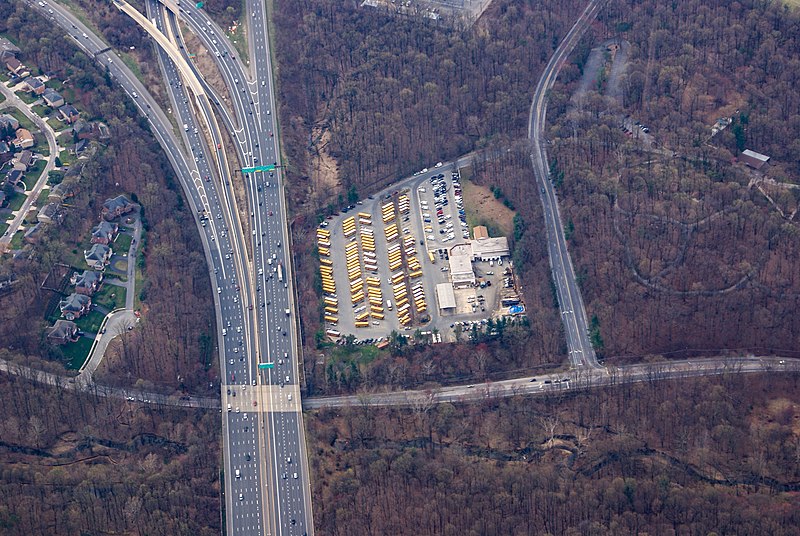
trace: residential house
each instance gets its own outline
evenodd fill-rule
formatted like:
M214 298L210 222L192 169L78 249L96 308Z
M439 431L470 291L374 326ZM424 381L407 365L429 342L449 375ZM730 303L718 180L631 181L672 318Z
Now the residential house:
M58 319L47 334L47 341L52 344L65 344L69 342L74 342L77 340L79 331L77 325L72 321Z
M90 250L85 250L84 253L85 260L89 267L99 270L104 270L105 266L109 263L109 260L113 253L113 251L109 246L102 244L93 244Z
M28 149L33 147L35 143L35 139L32 133L28 130L23 128L19 128L16 132L16 137L13 142L14 146L18 149Z
M80 294L91 296L100 288L104 277L102 272L90 270L86 270L81 274L74 273L70 283L75 285L75 291Z
M13 75L22 78L26 77L30 75L30 73L26 66L14 57L5 59L5 64L8 71Z
M4 115L0 115L0 129L8 130L10 135L19 128L19 123L17 119L11 115L7 114L2 114Z
M24 172L18 169L13 168L7 173L5 182L11 186L16 187L23 183L24 176Z
M50 202L40 209L37 215L37 221L41 223L61 223L63 216L60 212L60 205L54 202Z
M79 112L75 107L70 104L66 104L58 108L60 118L64 121L71 124L75 122L79 119Z
M33 153L29 150L23 150L15 156L16 162L24 166L25 171L30 168L33 162Z
M120 195L112 199L108 199L103 203L102 218L106 220L111 220L132 211L136 208L136 204L129 201L124 195Z
M45 91L46 87L44 83L37 77L29 76L23 80L24 89L36 95L42 95Z
M77 143L70 148L70 152L74 155L79 156L88 148L89 144L89 140L85 139L80 139Z
M0 37L0 60L5 61L11 58L16 58L16 55L20 54L21 50L9 40L3 37Z
M49 107L54 108L58 108L65 105L65 102L63 98L59 93L49 88L43 93L43 98L45 102Z
M9 144L4 141L0 140L0 166L13 158L13 153Z
M73 125L73 131L78 140L91 139L97 137L97 130L94 123L90 123L79 118Z
M102 244L107 245L113 242L118 232L118 224L105 221L101 221L92 231L91 243L96 244Z
M74 196L77 188L77 183L74 181L63 181L52 188L49 193L47 200L51 202L61 202L69 198Z
M40 238L43 227L42 223L38 223L28 228L25 232L23 238L24 241L30 244L34 244L38 242Z
M59 302L59 308L62 316L66 319L71 321L79 318L90 311L91 307L91 297L81 294L74 293Z

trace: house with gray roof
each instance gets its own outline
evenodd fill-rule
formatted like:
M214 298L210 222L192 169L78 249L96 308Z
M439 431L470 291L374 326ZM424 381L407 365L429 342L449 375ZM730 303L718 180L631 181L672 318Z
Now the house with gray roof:
M84 253L85 260L89 267L98 270L103 270L108 263L113 251L109 246L102 244L93 244L90 250L85 250Z
M77 325L73 322L69 320L64 320L58 319L50 329L47 335L48 342L52 344L65 344L70 342L74 342L77 340L79 331Z
M49 107L54 108L58 108L64 106L65 102L63 98L59 93L52 89L49 88L45 90L42 96L45 102Z
M65 104L58 108L60 118L67 123L71 124L77 121L79 117L79 112L73 105L69 104Z
M76 293L92 296L100 288L104 276L102 272L91 270L84 270L82 274L74 273L69 283L74 284Z
M59 211L60 205L54 202L50 202L40 209L37 215L37 221L43 223L61 223L63 216Z
M112 199L108 199L103 203L102 218L107 220L111 220L122 215L129 213L135 209L136 205L127 199L125 195L120 195Z
M22 80L26 90L36 95L42 95L45 91L46 88L44 83L37 77L30 76Z
M68 320L74 320L89 312L91 307L91 297L81 294L74 293L59 302L59 308L63 317Z
M112 242L113 242L118 232L119 228L118 224L105 221L101 221L98 225L93 228L92 232L91 243L94 244L103 244L107 245Z

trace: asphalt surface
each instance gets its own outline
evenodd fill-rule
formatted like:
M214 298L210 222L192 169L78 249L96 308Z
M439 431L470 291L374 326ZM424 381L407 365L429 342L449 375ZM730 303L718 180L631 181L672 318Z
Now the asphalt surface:
M148 119L151 129L170 160L195 214L204 248L211 270L212 288L216 288L215 299L219 337L219 354L226 385L220 386L224 394L230 388L244 390L256 380L255 363L239 360L247 348L253 348L252 330L246 328L246 298L249 294L249 278L245 273L246 260L240 234L229 229L240 228L228 177L225 172L224 157L218 148L213 162L202 141L202 126L194 117L202 115L213 140L219 140L207 101L185 95L176 68L171 64L164 66L173 89L181 89L171 93L174 99L171 112L183 129L183 143L176 138L169 120L149 93L117 56L108 49L108 45L63 8L51 2L43 6L31 1L31 6L62 27L81 48L107 68L110 75L126 92L140 113ZM249 438L239 436L245 429L246 413L237 413L232 419L223 411L226 436L226 473L228 517L237 519L234 525L242 527L239 533L264 534L266 530L260 496L262 487L256 459L249 470L243 464L239 467L241 478L234 484L231 479L240 455L246 459L246 450L253 450L254 431ZM138 394L124 390L109 390L75 379L76 387L98 390L133 401L156 404L172 402L191 407L219 407L219 402L206 400L198 401L151 394ZM204 227L200 219L201 214L209 215ZM221 180L214 181L212 171L213 167ZM248 500L238 500L240 494L248 493ZM190 157L184 157L184 145L189 148ZM232 506L235 499L236 511Z
M531 157L537 182L540 187L546 229L548 250L553 279L556 289L571 364L575 367L603 368L598 364L595 352L589 338L587 317L580 290L576 280L563 229L555 190L550 180L549 163L543 141L547 104L547 96L564 62L594 18L602 5L602 0L591 0L579 18L562 41L547 65L537 85L530 111L528 134L532 152Z
M344 396L311 398L304 400L304 407L308 410L347 406L408 406L417 407L439 403L457 403L476 402L481 400L514 396L555 396L595 388L634 383L662 381L713 375L752 373L800 373L800 359L749 356L729 358L703 358L691 360L630 365L619 367L602 367L598 369L586 367L569 371L524 377L489 383L448 387L422 391L405 391Z
M225 419L226 449L226 489L230 490L226 499L228 531L234 534L313 534L310 488L300 401L295 312L291 281L291 264L287 253L289 238L280 168L273 171L239 172L231 180L242 181L247 193L252 260L248 266L249 297L254 305L254 318L242 324L243 331L252 333L252 344L248 344L244 361L235 359L233 363L226 357L224 376L231 389L231 396L223 391L223 407L232 406ZM214 58L231 97L230 103L223 102L204 84L224 122L232 131L240 162L246 167L278 164L277 127L274 114L274 97L266 31L266 14L261 4L248 5L254 60L251 65L255 78L251 80L222 30L192 3L163 3L198 36ZM249 390L235 387L245 374ZM274 367L258 371L258 363L272 363ZM263 527L251 522L261 514ZM182 53L187 54L185 43L179 42ZM247 399L247 404L236 404L235 392L239 401ZM177 36L177 26L173 22L172 30Z

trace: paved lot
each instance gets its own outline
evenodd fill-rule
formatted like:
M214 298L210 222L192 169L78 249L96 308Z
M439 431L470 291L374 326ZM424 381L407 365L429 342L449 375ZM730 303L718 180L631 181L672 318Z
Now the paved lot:
M454 180L454 164L448 163L405 179L323 222L318 238L322 236L323 254L329 240L330 252L321 263L327 265L335 286L335 295L329 291L326 314L337 319L336 325L327 322L325 327L343 334L354 334L360 340L386 338L393 330L411 332L419 328L423 332L439 330L443 342L454 340L453 329L457 321L486 319L498 305L503 267L480 263L474 263L476 277L493 281L491 287L456 290L456 311L441 315L434 288L439 283L449 282L448 252L454 245L469 243L469 233L458 193L460 189L457 173ZM409 304L410 322L404 324L401 319L403 312L398 310L395 287L404 282ZM417 312L414 294L420 296L420 289L426 307L423 313ZM362 290L365 298L353 304L352 295ZM356 327L358 317L375 312ZM421 276L411 277L421 270Z

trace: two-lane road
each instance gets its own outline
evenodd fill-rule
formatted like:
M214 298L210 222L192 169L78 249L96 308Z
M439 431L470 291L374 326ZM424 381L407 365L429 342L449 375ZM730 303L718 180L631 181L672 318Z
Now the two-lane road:
M537 183L540 189L544 215L548 250L553 279L556 290L570 361L573 367L583 367L600 368L589 335L587 317L580 290L576 280L563 229L555 190L550 180L549 165L543 139L547 105L547 96L564 62L598 12L604 0L591 0L559 46L547 65L536 87L530 111L528 134L532 152L531 157Z

